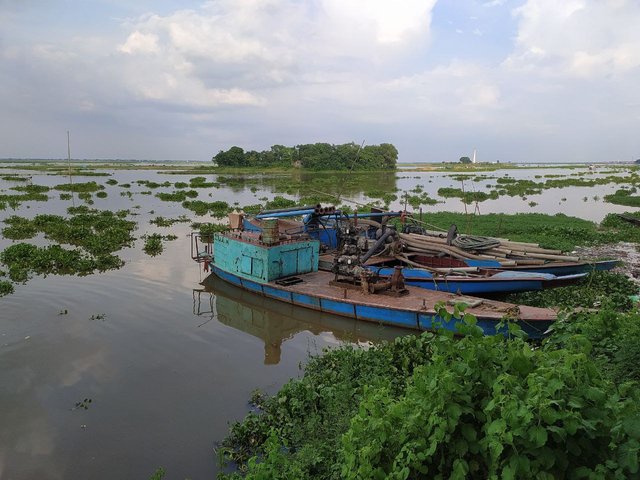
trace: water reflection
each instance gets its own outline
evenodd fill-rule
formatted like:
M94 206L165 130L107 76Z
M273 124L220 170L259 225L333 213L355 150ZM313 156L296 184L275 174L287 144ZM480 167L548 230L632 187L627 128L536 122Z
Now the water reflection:
M261 339L264 343L264 365L274 365L280 363L283 343L293 338L299 333L307 331L315 335L330 333L338 343L347 343L366 344L392 339L400 335L410 334L414 331L345 318L323 313L278 301L249 292L221 280L214 275L209 275L202 284L204 289L193 289L193 313L206 319L201 326L215 319L223 324Z

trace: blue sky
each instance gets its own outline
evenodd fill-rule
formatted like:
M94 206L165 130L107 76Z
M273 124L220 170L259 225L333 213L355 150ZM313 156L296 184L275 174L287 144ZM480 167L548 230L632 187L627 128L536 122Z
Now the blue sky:
M640 9L636 0L467 0L455 1L417 0L320 0L110 1L0 0L0 103L3 107L0 134L0 157L59 158L66 154L66 129L72 132L73 157L207 160L218 151L236 145L249 149L267 149L273 144L390 142L398 147L401 161L453 161L478 149L479 160L529 162L564 161L626 161L640 157Z

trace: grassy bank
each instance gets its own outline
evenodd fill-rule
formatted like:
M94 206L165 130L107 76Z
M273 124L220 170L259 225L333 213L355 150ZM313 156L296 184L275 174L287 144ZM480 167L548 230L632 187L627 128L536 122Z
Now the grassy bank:
M539 243L543 248L557 249L565 251L571 251L577 246L593 245L613 243L621 241L640 242L640 229L620 219L614 214L610 214L599 224L578 218L561 214L551 215L533 213L527 214L490 214L478 215L449 212L436 212L423 215L423 221L432 228L446 231L453 224L457 225L459 232L465 234L499 237L517 241Z
M325 352L323 356L311 358L302 378L290 381L273 398L255 394L252 400L259 410L233 426L220 451L223 458L234 463L240 471L219 476L226 479L246 479L483 478L627 478L637 474L640 425L638 394L632 383L640 377L640 316L634 312L623 314L607 311L562 322L557 332L538 349L519 338L485 337L473 333L473 318L467 318L467 336L457 341L444 333L409 336L369 349L345 347Z

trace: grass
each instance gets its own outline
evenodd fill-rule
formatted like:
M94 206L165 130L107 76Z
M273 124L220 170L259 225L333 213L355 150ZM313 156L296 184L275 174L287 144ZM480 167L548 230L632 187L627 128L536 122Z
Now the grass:
M506 214L490 214L478 215L448 212L434 212L422 217L431 227L446 231L451 224L456 224L460 233L467 234L505 238L515 241L539 243L543 248L558 249L564 251L571 251L577 246L613 243L623 241L640 242L640 229L619 219L615 214L608 214L600 225L590 221L561 214L551 215L536 213Z

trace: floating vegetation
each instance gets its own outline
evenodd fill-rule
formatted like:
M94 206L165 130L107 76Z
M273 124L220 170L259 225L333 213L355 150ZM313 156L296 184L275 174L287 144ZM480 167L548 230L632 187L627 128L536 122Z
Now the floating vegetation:
M31 220L19 216L13 215L4 220L4 223L8 224L9 226L2 229L2 237L13 240L22 240L32 238L38 233L38 229Z
M175 218L166 218L158 215L155 219L150 220L150 223L158 226L159 227L169 227L176 223L183 223L188 222L191 220L184 215L179 216L181 217Z
M205 177L201 176L197 176L199 177L194 177L190 179L189 183L191 188L206 188L215 187L219 186L219 183L213 182L207 182Z
M95 271L103 271L120 268L124 263L116 255L102 254L94 256L80 249L69 250L57 245L52 245L45 247L39 247L26 243L18 243L8 247L0 253L0 262L8 268L10 279L15 282L25 282L34 274L55 274L64 275L69 274L86 275L91 274Z
M92 402L92 398L84 398L82 401L76 402L73 408L71 409L74 410L81 409L88 410L88 409Z
M142 237L145 241L143 248L145 253L151 256L157 256L163 252L163 241L171 241L177 239L178 237L174 235L163 235L156 233L145 235Z
M129 183L125 183L123 184L119 184L118 186L122 188L131 188L131 184Z
M184 182L175 182L174 185L175 188L180 189L186 188L190 185Z
M298 201L289 199L281 196L276 196L271 200L266 203L264 209L267 210L285 208L289 208L298 205L299 203Z
M497 199L499 196L498 192L493 191L488 194L486 192L474 191L465 191L459 188L443 187L438 190L437 194L445 198L461 198L464 203L469 204L476 202L482 202L491 199Z
M581 284L538 291L526 292L509 295L506 301L513 303L538 307L587 308L608 308L618 311L627 311L634 305L629 296L638 294L638 286L624 274L603 271L591 273Z
M203 223L195 222L191 224L191 228L198 231L202 236L211 236L215 233L220 233L225 232L229 230L229 226L225 223L224 225L211 223Z
M184 202L188 198L195 198L198 196L198 192L195 190L180 190L169 193L163 192L156 194L156 197L163 201L174 202Z
M72 198L72 194L70 193L60 193L59 196L60 200L71 200Z
M90 182L70 183L55 185L57 186L52 187L57 190L72 192L94 192L105 189L105 187L93 181Z
M31 178L30 177L22 176L18 174L6 174L1 177L0 178L3 180L8 181L25 182L30 180Z
M66 218L61 216L48 214L38 215L31 220L15 216L10 217L4 221L10 226L1 231L6 238L23 239L31 238L38 233L43 233L46 239L63 244L73 245L80 248L72 250L67 250L58 245L43 247L37 247L31 244L21 243L10 246L0 253L0 262L9 267L9 276L14 281L25 281L33 274L75 274L86 275L94 272L120 268L123 264L121 259L111 254L131 244L134 240L132 233L136 226L135 222L126 220L127 211L116 212L92 210L85 206L69 207L68 213L73 216Z
M0 193L0 202L5 202L14 209L18 207L22 202L31 201L47 201L49 198L47 194L41 193L34 193L12 194L4 194Z
M14 287L12 283L12 282L5 280L0 280L0 297L10 294L14 293Z
M105 182L105 183L109 185L114 185L118 184L118 181L114 179L110 179Z
M135 182L139 185L143 185L147 187L147 188L154 189L161 187L168 187L172 185L170 181L165 181L164 183L160 184L156 182L148 180L139 180Z
M23 185L19 186L11 187L11 191L12 190L29 193L44 193L49 191L51 189L47 186L32 184L28 185Z
M102 320L106 319L106 314L102 313L98 313L100 314L92 314L89 320L93 321L94 320Z
M210 212L212 216L219 218L223 217L229 213L230 207L228 203L223 201L206 202L198 200L193 201L186 201L182 203L183 207L194 212L194 213L199 216L205 215ZM297 202L293 202L294 206Z
M635 187L630 189L621 189L617 190L614 194L606 195L604 196L604 200L607 202L619 205L638 207L640 207L640 195L632 195L638 191Z
M92 196L90 192L81 192L78 194L78 198L82 200L86 203L90 205L91 205L94 203L92 199Z
M426 192L422 192L421 194L417 195L410 195L406 194L403 198L406 202L414 208L419 208L423 205L434 205L440 202L430 197Z
M107 192L103 191L100 191L96 192L96 197L101 198L107 198L108 195Z

